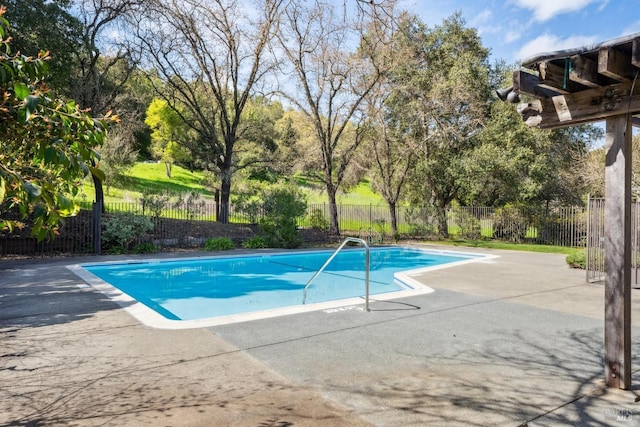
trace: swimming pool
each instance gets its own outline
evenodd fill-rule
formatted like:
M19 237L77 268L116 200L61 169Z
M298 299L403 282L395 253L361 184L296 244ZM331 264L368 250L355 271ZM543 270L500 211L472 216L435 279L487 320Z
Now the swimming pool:
M360 248L341 250L321 275L317 276L307 290L306 304L302 305L305 285L334 251L310 251L161 260L126 261L75 265L68 267L90 284L126 306L132 314L147 325L164 328L198 327L313 310L333 308L362 303L365 290L365 251ZM402 247L371 248L370 255L370 294L377 299L387 299L432 292L429 288L414 280L411 276L432 269L485 259L485 255Z

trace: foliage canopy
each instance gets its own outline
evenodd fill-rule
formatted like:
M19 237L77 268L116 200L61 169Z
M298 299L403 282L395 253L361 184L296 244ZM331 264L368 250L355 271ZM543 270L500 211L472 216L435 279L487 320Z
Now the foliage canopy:
M3 94L0 104L0 230L9 231L22 225L21 219L31 216L34 222L33 234L39 239L54 235L62 218L76 213L78 208L72 198L78 193L78 181L90 173L103 176L92 164L99 159L96 149L102 145L110 123L117 121L117 117L108 115L101 119L94 119L78 107L74 102L52 97L45 80L48 74L48 53L42 52L36 57L28 57L17 53L12 55L10 41L6 36L9 23L4 16L6 8L0 6L0 48L4 51L0 55L0 89ZM17 210L19 216L11 215Z

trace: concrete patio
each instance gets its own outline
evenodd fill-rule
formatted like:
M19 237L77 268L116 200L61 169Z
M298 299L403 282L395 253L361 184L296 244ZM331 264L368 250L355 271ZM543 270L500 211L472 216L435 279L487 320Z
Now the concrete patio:
M148 328L69 271L65 265L116 257L94 257L83 259L21 260L0 262L0 426L96 425L233 426L341 425L544 426L619 426L640 425L640 409L636 392L603 389L603 341L604 285L586 283L584 271L568 269L562 255L482 250L500 258L426 273L419 278L436 292L399 300L373 302L369 314L358 307L306 313L201 329L165 330ZM633 380L640 385L639 328L633 327ZM632 290L634 323L638 322L640 290Z

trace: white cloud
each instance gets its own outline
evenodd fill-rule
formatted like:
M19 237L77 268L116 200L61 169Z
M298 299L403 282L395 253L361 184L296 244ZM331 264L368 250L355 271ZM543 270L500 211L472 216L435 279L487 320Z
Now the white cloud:
M486 9L481 12L475 16L469 21L469 25L472 27L476 27L486 23L490 20L493 14L491 10L487 9Z
M508 44L516 41L522 37L522 31L518 30L510 30L512 31L507 31L504 36L504 42Z
M598 36L572 36L562 39L555 35L546 33L523 45L516 55L516 59L520 61L537 54L557 51L560 50L576 48L591 45L598 42Z
M548 20L559 14L581 10L590 4L601 0L513 0L515 4L522 8L525 8L533 11L535 19L540 22L543 22ZM606 5L607 0L605 0Z

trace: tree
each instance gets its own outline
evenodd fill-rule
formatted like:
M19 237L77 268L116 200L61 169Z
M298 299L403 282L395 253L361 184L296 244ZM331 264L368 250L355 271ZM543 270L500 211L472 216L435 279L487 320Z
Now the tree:
M88 109L96 116L118 108L115 100L122 93L129 78L136 69L137 62L133 57L131 48L126 44L126 38L112 35L117 33L121 35L127 31L120 27L128 23L127 18L134 16L138 6L144 4L146 0L83 0L76 3L76 14L81 24L81 42L79 48L75 50L76 54L74 62L76 73L71 94L81 108ZM104 200L102 181L98 176L92 174L95 190L96 202L103 204ZM102 51L108 51L110 55L104 55ZM133 126L126 126L125 129L133 129Z
M280 132L275 125L283 116L284 112L280 102L272 102L263 96L253 96L248 101L242 116L242 121L244 129L238 142L236 152L237 159L236 164L246 168L248 177L255 179L272 182L277 181L279 172L277 164L279 161L278 156L283 151L279 151L280 143Z
M448 237L446 213L448 207L456 198L460 189L461 163L475 143L474 137L483 124L490 95L488 52L482 45L476 29L466 28L461 15L457 14L445 20L440 26L429 29L417 18L407 22L398 34L405 39L404 43L411 48L404 66L394 69L394 79L398 87L394 95L393 103L400 107L393 110L395 116L404 121L403 126L418 139L417 162L408 185L409 196L415 204L433 206L437 214L437 225L439 236Z
M175 110L171 108L165 100L156 98L150 104L146 114L145 122L152 131L151 136L152 142L152 146L151 150L154 158L158 159L164 163L167 177L171 178L171 171L173 163L186 163L190 158L187 147L191 141L189 141L189 129Z
M79 209L71 197L78 193L79 181L90 172L101 178L102 173L92 165L98 157L96 150L103 144L108 125L118 119L114 116L107 116L102 119L93 119L75 104L53 96L46 85L48 56L43 51L35 58L17 54L9 54L10 43L5 37L9 23L3 16L6 9L0 6L0 34L1 46L5 52L0 55L0 88L5 95L0 102L0 230L10 232L16 227L21 227L23 222L10 216L15 209L19 211L21 219L32 218L34 222L32 233L39 239L55 235L57 228L63 217L72 215Z
M405 184L416 162L417 143L419 139L410 123L404 122L405 115L402 92L407 89L398 78L402 74L393 71L404 67L408 57L412 57L411 47L407 42L408 38L402 34L411 24L413 17L404 12L397 20L397 27L391 37L391 43L378 55L385 56L391 70L382 77L379 83L367 98L367 113L372 122L372 129L368 136L365 156L370 160L368 169L372 172L373 184L388 204L391 220L392 234L397 234L397 205L403 196Z
M274 35L284 0L265 0L250 14L244 14L239 3L220 0L199 1L193 0L172 0L167 2L155 0L139 21L137 37L140 49L144 52L148 63L153 64L154 71L163 81L161 86L156 85L156 91L181 118L198 136L198 145L191 150L195 158L203 168L216 171L220 178L220 221L226 223L229 219L229 205L232 177L236 170L245 167L236 156L237 144L248 130L243 120L243 113L251 96L258 90L258 86L272 65L266 56L268 44Z
M134 141L132 141L132 132L121 124L110 131L106 139L100 149L100 159L99 166L104 175L104 183L107 189L107 194L109 194L109 188L115 184L121 184L125 182L126 173L135 163L139 154L134 148Z
M462 204L474 206L503 206L509 203L522 203L534 198L540 188L540 183L535 180L532 172L544 161L541 157L542 153L538 148L541 144L541 140L546 138L545 132L527 127L512 105L501 102L493 102L490 116L481 132L476 136L477 144L462 161L461 168L459 199Z
M12 25L8 32L12 39L11 47L14 52L19 52L27 56L37 56L40 51L49 51L51 59L48 63L50 71L47 80L49 87L67 96L71 93L76 71L76 59L82 40L82 23L67 10L72 5L72 0L4 0L7 10L6 16L11 21Z
M578 162L576 174L585 186L585 190L592 197L601 198L605 198L605 163L606 151L604 147L594 147ZM637 201L640 200L640 134L633 135L632 144L632 198Z
M368 124L362 108L365 98L374 87L384 72L383 64L377 62L375 52L385 41L375 30L365 34L365 25L370 24L370 28L381 28L392 15L380 12L392 10L393 2L387 2L387 8L377 5L371 6L368 14L359 9L355 20L350 21L345 8L343 17L339 15L340 8L335 8L318 1L306 7L302 2L293 3L285 12L286 18L279 36L280 46L288 60L287 67L281 70L286 77L292 76L297 83L297 88L283 86L282 93L299 111L303 112L313 127L314 141L320 155L319 159L323 182L328 196L330 219L330 233L339 235L336 195L344 179L349 165L356 151L363 141Z
M40 50L48 50L51 54L51 72L47 80L52 89L75 100L82 109L89 109L93 115L103 115L110 111L118 111L125 120L125 126L118 133L123 137L125 131L134 131L139 128L131 123L136 116L130 116L119 103L118 97L123 93L127 81L137 64L125 42L125 18L146 0L8 0L8 16L15 16L14 28L11 33L15 40L14 48L27 55L36 56ZM102 180L97 176L93 176L96 198L96 202L103 202ZM142 119L137 115L138 124ZM124 139L130 141L131 135Z
M283 113L282 117L273 125L278 135L277 148L274 154L274 161L271 165L275 170L278 175L287 177L303 170L304 161L306 152L301 149L300 142L300 133L295 123L297 111L288 111Z
M565 204L576 205L580 204L585 191L585 182L578 170L591 143L600 136L600 131L592 125L584 125L550 131L541 130L528 127L514 109L507 104L496 101L492 106L490 116L482 130L477 136L478 144L469 154L462 164L463 173L461 179L460 201L465 204L487 206L503 206L509 203L550 206L552 204Z

